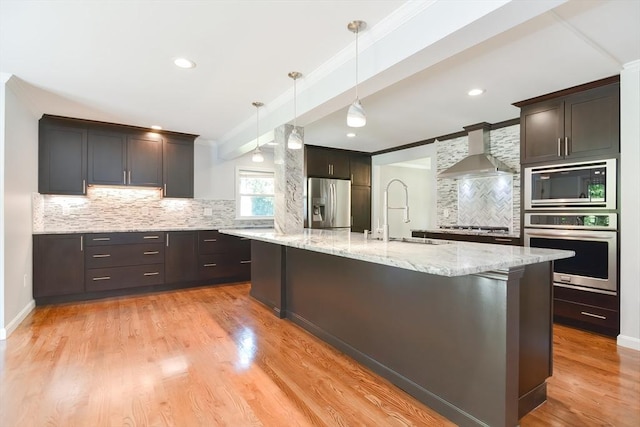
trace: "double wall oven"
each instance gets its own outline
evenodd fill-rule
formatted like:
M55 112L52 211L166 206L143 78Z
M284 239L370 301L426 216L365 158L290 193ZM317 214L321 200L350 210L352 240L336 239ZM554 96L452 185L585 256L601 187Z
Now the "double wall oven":
M523 234L525 246L570 250L576 253L575 257L555 261L553 277L556 300L555 313L573 308L562 305L564 296L568 300L577 301L575 312L576 318L589 322L601 323L610 328L607 332L614 333L617 325L618 261L618 239L617 180L616 159L556 165L527 167L524 171L524 229ZM599 311L598 307L607 307Z

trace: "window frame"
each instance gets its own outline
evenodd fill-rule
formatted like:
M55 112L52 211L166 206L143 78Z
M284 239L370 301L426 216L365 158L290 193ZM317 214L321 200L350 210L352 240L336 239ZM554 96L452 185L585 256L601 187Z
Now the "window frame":
M235 171L235 220L273 220L275 215L269 216L241 216L241 196L244 195L240 193L240 182L243 171L250 172L272 174L274 181L274 192L272 195L274 202L274 212L275 210L275 170L272 168L257 167L250 165L246 166L236 166Z

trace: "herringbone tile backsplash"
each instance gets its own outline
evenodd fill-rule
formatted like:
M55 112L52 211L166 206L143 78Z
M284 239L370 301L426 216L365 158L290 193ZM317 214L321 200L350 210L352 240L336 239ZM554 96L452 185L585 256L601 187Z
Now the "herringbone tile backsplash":
M515 125L495 130L490 132L491 146L491 154L518 172L512 176L500 176L457 180L445 179L437 179L437 197L438 225L483 225L509 227L512 233L520 233L520 148L519 125ZM468 155L468 137L464 137L443 141L438 148L438 172L448 168Z

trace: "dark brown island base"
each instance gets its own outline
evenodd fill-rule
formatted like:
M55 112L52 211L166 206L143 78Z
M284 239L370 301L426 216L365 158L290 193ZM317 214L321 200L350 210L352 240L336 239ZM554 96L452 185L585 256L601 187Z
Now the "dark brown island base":
M571 256L571 252L549 251L535 262L531 258L542 253L525 248L469 243L430 244L366 241L357 233L311 232L295 237L236 230L227 232L252 239L252 296L272 309L277 316L288 319L352 357L459 425L466 426L517 426L519 419L546 400L546 380L552 373L552 285L552 260ZM459 263L470 257L495 257L498 264L519 259L520 265L472 274L456 275L467 267ZM436 275L420 271L428 262L418 263L417 259L433 256L448 257L457 256L457 266ZM407 260L413 267L403 266L403 253L411 253Z

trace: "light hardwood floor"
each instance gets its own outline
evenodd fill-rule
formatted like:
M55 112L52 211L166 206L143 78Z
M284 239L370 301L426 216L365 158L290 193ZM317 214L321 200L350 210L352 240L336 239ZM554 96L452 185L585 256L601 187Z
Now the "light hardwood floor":
M320 426L443 426L452 424L394 386L291 323L277 318L248 296L248 283L36 308L5 342L0 342L0 427L58 426ZM554 376L549 381L549 400L520 421L522 426L637 426L640 419L640 352L616 347L615 340L556 325L554 336Z

